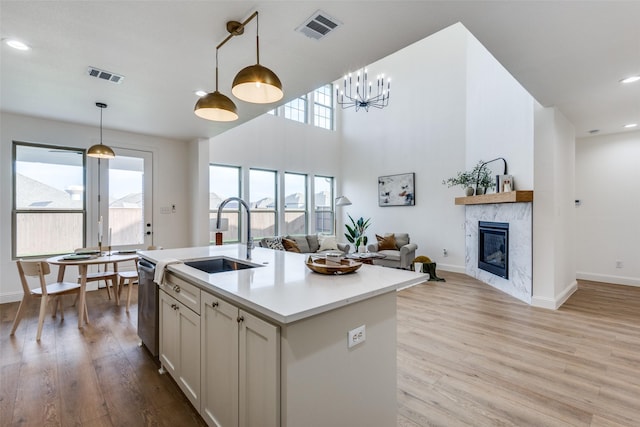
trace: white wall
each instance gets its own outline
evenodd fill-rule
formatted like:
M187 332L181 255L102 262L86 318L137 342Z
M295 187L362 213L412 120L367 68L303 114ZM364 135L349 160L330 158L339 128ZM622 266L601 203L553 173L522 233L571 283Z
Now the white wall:
M638 195L638 185L640 181L640 131L577 139L576 145L576 191L575 198L580 200L581 204L575 207L577 226L575 245L577 260L577 277L582 279L629 285L640 286L640 199ZM616 268L616 261L622 261L623 268Z
M535 117L535 146L534 155L535 165L534 219L533 228L534 232L533 253L534 280L532 305L554 309L559 307L576 290L576 260L574 248L575 232L574 186L575 178L575 137L573 127L556 108L545 108L536 104Z
M467 37L468 45L466 119L466 165L469 170L481 160L487 161L501 157L507 161L508 173L514 177L513 183L516 190L533 190L533 159L534 99L470 32ZM487 165L496 174L503 174L504 163L500 159Z
M186 246L189 242L189 219L191 215L191 205L188 197L186 172L188 168L185 142L152 136L116 131L105 128L103 132L103 141L108 146L152 152L153 158L153 214L154 244L166 247L177 247ZM12 141L31 142L81 148L86 148L99 142L99 128L42 119L7 113L1 113L0 118L1 128L0 137L0 303L18 300L23 296L15 264L11 258L12 162ZM95 174L96 162L87 161L87 186L93 188L97 185L92 178ZM176 213L168 214L160 214L160 206L170 206L176 204ZM94 204L88 201L87 206L89 218L94 216ZM70 268L67 280L75 281L76 270ZM89 236L97 235L89 229ZM89 240L88 245L98 244Z
M412 242L418 245L417 255L426 255L438 263L438 268L464 272L465 243L464 232L464 208L454 205L454 199L463 190L442 185L442 180L454 175L456 171L465 169L465 122L466 30L460 25L455 25L413 44L369 66L369 76L383 73L392 79L390 105L382 110L356 111L352 109L339 111L343 141L342 154L344 165L344 194L354 203L342 210L354 217L371 218L371 225L367 233L370 240L375 242L375 234L409 232ZM415 206L378 207L377 178L383 175L390 175L415 172ZM448 258L443 257L443 248L448 250Z

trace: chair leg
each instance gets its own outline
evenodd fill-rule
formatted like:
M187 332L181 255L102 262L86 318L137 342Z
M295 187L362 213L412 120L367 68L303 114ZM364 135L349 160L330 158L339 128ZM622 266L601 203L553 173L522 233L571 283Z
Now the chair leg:
M46 295L42 295L41 300L38 325L36 340L40 341L41 336L43 327L44 320L46 311L47 299Z
M26 305L27 305L30 298L28 295L24 295L22 299L15 317L12 328L10 333L10 337L14 335L17 328L21 321L23 316L26 309Z
M61 320L64 320L64 315L63 300L63 296L61 295L57 297L58 305L59 303L59 308L60 312Z
M126 312L129 313L130 302L131 300L132 291L134 280L130 279L129 278L128 284L127 297L126 308Z
M106 291L107 289L108 298L111 299L111 295L109 287L109 279L106 279L105 281Z

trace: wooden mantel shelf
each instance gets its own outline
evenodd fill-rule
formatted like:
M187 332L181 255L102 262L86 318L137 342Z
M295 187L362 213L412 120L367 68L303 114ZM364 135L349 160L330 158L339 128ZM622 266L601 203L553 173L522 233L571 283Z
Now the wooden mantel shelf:
M465 197L459 197L455 198L455 204L459 205L493 204L504 203L529 202L533 202L533 191L516 191L497 193Z

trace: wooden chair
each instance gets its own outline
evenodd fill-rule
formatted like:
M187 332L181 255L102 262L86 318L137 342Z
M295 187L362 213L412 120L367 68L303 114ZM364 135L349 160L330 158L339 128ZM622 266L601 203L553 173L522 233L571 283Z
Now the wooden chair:
M61 296L69 294L79 294L80 290L80 284L67 282L58 282L46 284L45 276L50 274L50 269L49 264L43 261L28 261L18 260L17 265L24 293L24 295L17 312L13 324L10 335L13 336L23 316L26 309L26 305L35 298L40 298L40 304L39 319L36 340L40 341L43 326L47 303L50 297L54 297L53 317L55 317L58 307L60 307L61 320L64 320L64 317ZM39 287L30 289L27 277L39 277ZM88 318L87 312L85 306L85 318Z
M127 271L120 271L116 274L118 274L117 290L113 292L117 292L117 296L116 300L119 301L120 296L126 281L127 287L128 285L127 294L126 311L128 314L130 305L132 290L134 284L138 283L138 259L135 259L135 270Z
M111 295L109 287L109 281L111 282L111 286L114 291L114 298L116 299L116 303L118 303L117 294L118 275L113 271L108 269L108 263L104 263L106 264L98 265L98 272L88 272L86 280L87 283L95 281L100 281L104 280L109 300L111 299ZM75 250L77 252L93 250L98 250L97 246L92 248L79 248ZM80 281L82 277L78 276L78 284ZM102 267L103 271L99 271Z

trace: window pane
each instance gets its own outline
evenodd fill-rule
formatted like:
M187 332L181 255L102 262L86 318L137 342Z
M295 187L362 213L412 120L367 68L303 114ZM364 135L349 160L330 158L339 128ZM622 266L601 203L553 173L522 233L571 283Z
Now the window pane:
M251 169L249 186L250 196L250 204L252 212L251 220L252 236L255 238L273 236L277 233L276 224L277 213L276 202L276 172L267 170Z
M111 230L111 245L139 245L144 244L144 159L119 155L109 161L109 226Z
M24 209L33 210L43 209L48 210L82 210L84 206L84 165L82 151L36 146L16 145L15 150L16 157L15 162L16 173L15 180L16 209L20 210Z
M306 212L285 212L285 222L286 234L292 235L301 234L306 234Z
M284 193L285 195L285 234L305 234L307 229L306 215L307 203L306 205L307 194L306 175L302 174L289 173L285 173ZM295 214L289 211L297 211Z
M15 164L14 187L15 198L14 215L15 226L13 238L15 245L15 257L41 256L71 252L75 249L84 246L85 211L85 183L84 156L82 150L61 148L54 146L35 146L15 143Z
M76 213L16 213L16 257L42 256L74 252L75 249L83 247L84 214L80 212Z
M314 91L314 125L318 127L324 128L329 130L333 129L333 88L332 84L328 84L320 88L319 88Z
M334 224L333 207L333 177L327 177L315 176L314 180L315 196L314 194L315 208L315 225L317 233L333 233Z
M289 119L303 123L306 123L307 100L305 96L297 98L285 104L283 109L285 118Z
M215 230L217 215L217 210L222 201L230 197L240 197L240 168L233 166L210 165L209 185L210 191L209 197L210 221L210 242L215 242ZM229 219L229 229L223 232L223 242L235 242L239 241L239 203L233 200L224 206L222 217Z

